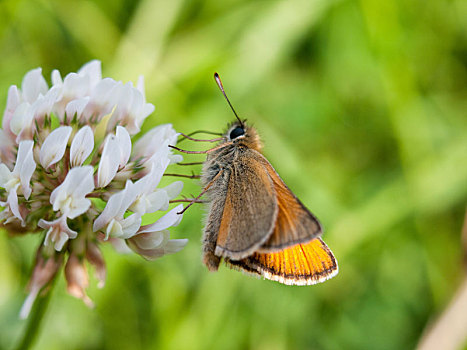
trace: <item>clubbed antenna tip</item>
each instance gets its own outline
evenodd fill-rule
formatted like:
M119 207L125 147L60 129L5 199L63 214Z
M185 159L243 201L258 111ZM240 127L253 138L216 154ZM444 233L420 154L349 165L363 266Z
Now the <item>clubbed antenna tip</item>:
M241 127L243 128L243 124L241 120L237 114L231 103L226 94L221 80L219 75L216 71L214 74L214 76L215 80L218 86L225 98L229 105L235 116L239 122Z

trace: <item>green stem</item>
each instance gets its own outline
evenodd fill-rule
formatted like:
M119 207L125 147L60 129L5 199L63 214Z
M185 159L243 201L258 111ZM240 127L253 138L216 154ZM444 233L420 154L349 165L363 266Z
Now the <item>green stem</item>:
M49 290L46 291L45 295L39 295L35 301L31 311L28 317L28 322L18 346L17 345L16 350L23 350L30 349L33 345L39 332L42 320L45 313L50 300L51 292L52 288L54 284L53 283L49 286Z

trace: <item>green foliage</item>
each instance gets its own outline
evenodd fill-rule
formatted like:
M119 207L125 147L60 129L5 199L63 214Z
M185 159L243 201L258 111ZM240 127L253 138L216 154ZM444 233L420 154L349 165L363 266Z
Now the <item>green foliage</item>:
M198 129L221 130L234 118L211 78L217 70L237 111L257 127L265 143L264 152L286 182L325 225L324 238L339 259L340 273L335 279L314 287L291 287L254 279L223 267L212 275L200 263L201 207L189 208L182 223L172 233L173 238L190 237L189 245L180 253L150 263L136 256L121 256L110 247L104 250L109 272L106 287L98 291L93 280L89 293L98 306L92 311L67 294L61 274L54 292L36 349L413 349L428 321L445 307L462 277L460 234L467 195L467 60L466 3L460 0L402 1L339 0L255 1L240 0L218 1L111 1L5 0L0 3L0 46L1 50L0 99L4 107L9 84L20 84L25 72L40 65L46 77L56 67L65 75L91 59L102 59L104 76L135 81L140 73L145 76L147 99L156 105L156 112L144 124L145 131L160 123L173 123L177 131L188 132ZM25 325L17 318L39 237L8 238L4 232L0 234L0 348L10 348ZM199 193L198 183L187 181L183 194ZM202 160L202 156L191 156L188 161ZM185 147L201 148L186 141Z

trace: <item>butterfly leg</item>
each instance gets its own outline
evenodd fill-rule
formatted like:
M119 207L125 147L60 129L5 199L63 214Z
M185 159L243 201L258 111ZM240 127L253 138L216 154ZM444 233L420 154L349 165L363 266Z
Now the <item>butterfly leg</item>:
M176 163L176 165L181 166L185 166L200 165L204 163L205 162L186 162L182 163Z
M218 177L222 174L223 170L222 170L210 181L212 182L208 183L199 195L192 200L182 211L177 213L179 215L184 213L189 207L195 203L197 203L199 200L207 191L212 185Z
M207 154L223 148L231 145L233 143L231 142L226 142L207 150L201 151L192 151L181 149L177 147L172 145L168 145L168 147L176 150L182 153L191 154Z
M207 203L209 202L205 200L201 200L197 199L192 195L191 196L193 197L189 198L183 196L182 195L183 199L170 200L169 203L188 203L199 204Z
M193 173L192 171L192 175L183 174L169 173L164 173L163 176L181 177L192 179L198 179L202 176Z
M185 139L186 139L197 142L216 142L221 141L225 139L225 137L221 137L210 139L199 139L193 138L189 135L188 135L181 133L179 134L183 137L181 141Z
M189 139L190 136L201 133L220 136L224 135L222 133L214 132L203 130L198 130L193 132L192 132L186 135L184 134L180 134L182 135L177 142L178 143L179 143L187 139Z

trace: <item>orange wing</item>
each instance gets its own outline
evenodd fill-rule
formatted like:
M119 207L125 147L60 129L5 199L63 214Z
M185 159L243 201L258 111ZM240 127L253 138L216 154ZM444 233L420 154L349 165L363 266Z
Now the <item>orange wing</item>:
M230 266L251 274L263 276L265 278L285 284L290 285L311 285L322 282L335 276L338 272L338 267L337 262L333 254L326 244L319 237L307 243L301 244L297 244L281 251L273 253L255 253L251 256L242 260L237 261L226 259L226 263Z
M268 253L277 252L294 245L308 242L320 236L322 232L321 226L317 218L307 209L287 186L277 173L273 167L264 156L258 154L258 158L260 159L267 170L268 174L272 181L276 194L278 206L278 212L273 231L266 242L256 251L260 253Z

